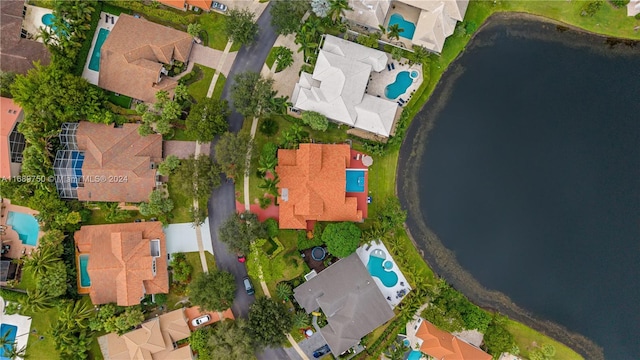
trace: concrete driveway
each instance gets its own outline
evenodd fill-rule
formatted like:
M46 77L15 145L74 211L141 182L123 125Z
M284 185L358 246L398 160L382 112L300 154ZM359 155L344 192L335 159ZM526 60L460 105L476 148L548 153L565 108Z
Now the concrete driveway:
M227 77L237 54L237 52L231 52L228 54L222 69L216 69L221 57L222 57L223 51L211 48L198 44L194 44L191 54L190 59L190 63L195 63L211 68L215 69L219 71Z

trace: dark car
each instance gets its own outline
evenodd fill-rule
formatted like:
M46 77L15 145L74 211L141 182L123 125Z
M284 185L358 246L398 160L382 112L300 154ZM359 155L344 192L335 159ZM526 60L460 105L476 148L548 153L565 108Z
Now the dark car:
M313 353L314 358L319 358L331 352L330 348L329 348L328 344L327 344L322 347L315 350Z
M253 295L255 292L254 288L251 282L249 277L247 276L248 277L244 277L243 282L245 289L248 295Z

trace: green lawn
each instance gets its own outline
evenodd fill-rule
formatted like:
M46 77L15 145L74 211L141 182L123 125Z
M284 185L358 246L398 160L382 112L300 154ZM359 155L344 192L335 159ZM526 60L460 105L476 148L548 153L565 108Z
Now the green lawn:
M50 309L45 310L34 313L25 312L24 315L32 317L31 332L27 345L26 354L29 359L40 359L55 360L60 359L59 353L55 350L53 338L51 334L51 330L56 322L58 317L58 309L54 307ZM45 339L39 340L40 335Z
M269 69L271 69L276 59L275 48L272 48L269 53L266 59L265 63Z
M188 86L188 93L198 102L205 98L212 79L215 72L215 70L211 68L197 64L193 67L197 67L200 71L202 75L201 75L200 79L194 82Z
M212 94L212 98L215 99L220 99L222 95L222 92L224 88L226 81L226 77L221 73L220 73L215 85L214 90Z
M218 50L224 50L228 41L228 38L225 33L224 30L226 20L226 16L212 11L213 12L203 14L199 16L198 21L204 31L206 31L208 35L208 46Z
M34 274L30 270L26 269L26 271L23 267L20 283L15 288L25 290L30 289L35 289L36 285Z
M108 101L125 109L130 109L132 100L132 98L124 95L116 95L116 94L112 92L108 92Z
M555 359L572 360L584 359L580 355L565 345L552 339L522 324L509 319L505 327L514 335L516 343L520 350L520 355L526 358L529 356L529 351L535 349L534 342L537 346L541 346L545 344L550 344L554 346L556 350Z
M193 203L193 199L181 193L179 189L177 184L175 184L175 180L172 180L172 177L169 177L168 186L169 194L169 198L174 202L174 208L171 212L171 216L169 220L170 223L186 223L191 222L191 217L189 211Z
M85 225L91 225L110 224L114 223L106 220L107 211L102 210L98 209L91 209L91 216L87 222L83 223ZM129 215L128 217L118 222L121 223L132 222L136 219L143 219L147 220L154 216L142 216L139 212L135 211L127 211Z

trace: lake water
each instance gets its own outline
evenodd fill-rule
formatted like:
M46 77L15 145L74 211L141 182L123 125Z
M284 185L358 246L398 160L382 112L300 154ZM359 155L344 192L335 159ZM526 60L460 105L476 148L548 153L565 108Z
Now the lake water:
M400 197L409 211L408 225L425 257L436 270L475 301L510 314L510 307L483 292L451 264L439 242L426 239L431 230L454 254L458 263L484 287L504 293L516 304L540 319L550 320L588 338L603 348L606 359L638 359L640 352L640 45L613 44L602 38L573 32L536 22L500 19L481 31L470 47L444 76L432 98L411 126L401 153L398 184ZM429 131L425 128L431 123L436 125ZM419 202L412 200L418 194Z

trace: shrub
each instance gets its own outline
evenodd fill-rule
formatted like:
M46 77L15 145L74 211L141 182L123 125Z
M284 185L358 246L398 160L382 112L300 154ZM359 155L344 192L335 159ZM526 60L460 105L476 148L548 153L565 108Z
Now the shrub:
M279 228L278 224L276 220L272 218L268 218L270 219L265 220L264 224L265 224L267 230L267 234L270 238L274 238L278 235L279 229Z
M166 304L167 302L167 294L155 294L154 299L155 299L155 303L159 306L162 306Z
M269 117L262 120L259 127L259 131L266 136L270 137L274 135L278 132L279 128L278 122Z
M314 130L322 131L326 131L328 127L328 120L326 116L317 112L313 111L305 111L302 115L302 120L305 124L310 126Z
M314 236L314 238L310 239L307 238L306 233L305 231L298 231L297 238L297 246L298 250L303 250L312 248L318 246L322 246L323 244L322 240L320 236Z
M629 0L609 0L609 1L615 8L619 8L624 7L629 3Z
M271 197L267 196L265 196L259 199L259 205L261 209L266 209L271 205L272 201Z
M598 0L594 1L588 2L582 6L581 13L580 15L586 17L592 17L599 11L603 4L603 0Z

